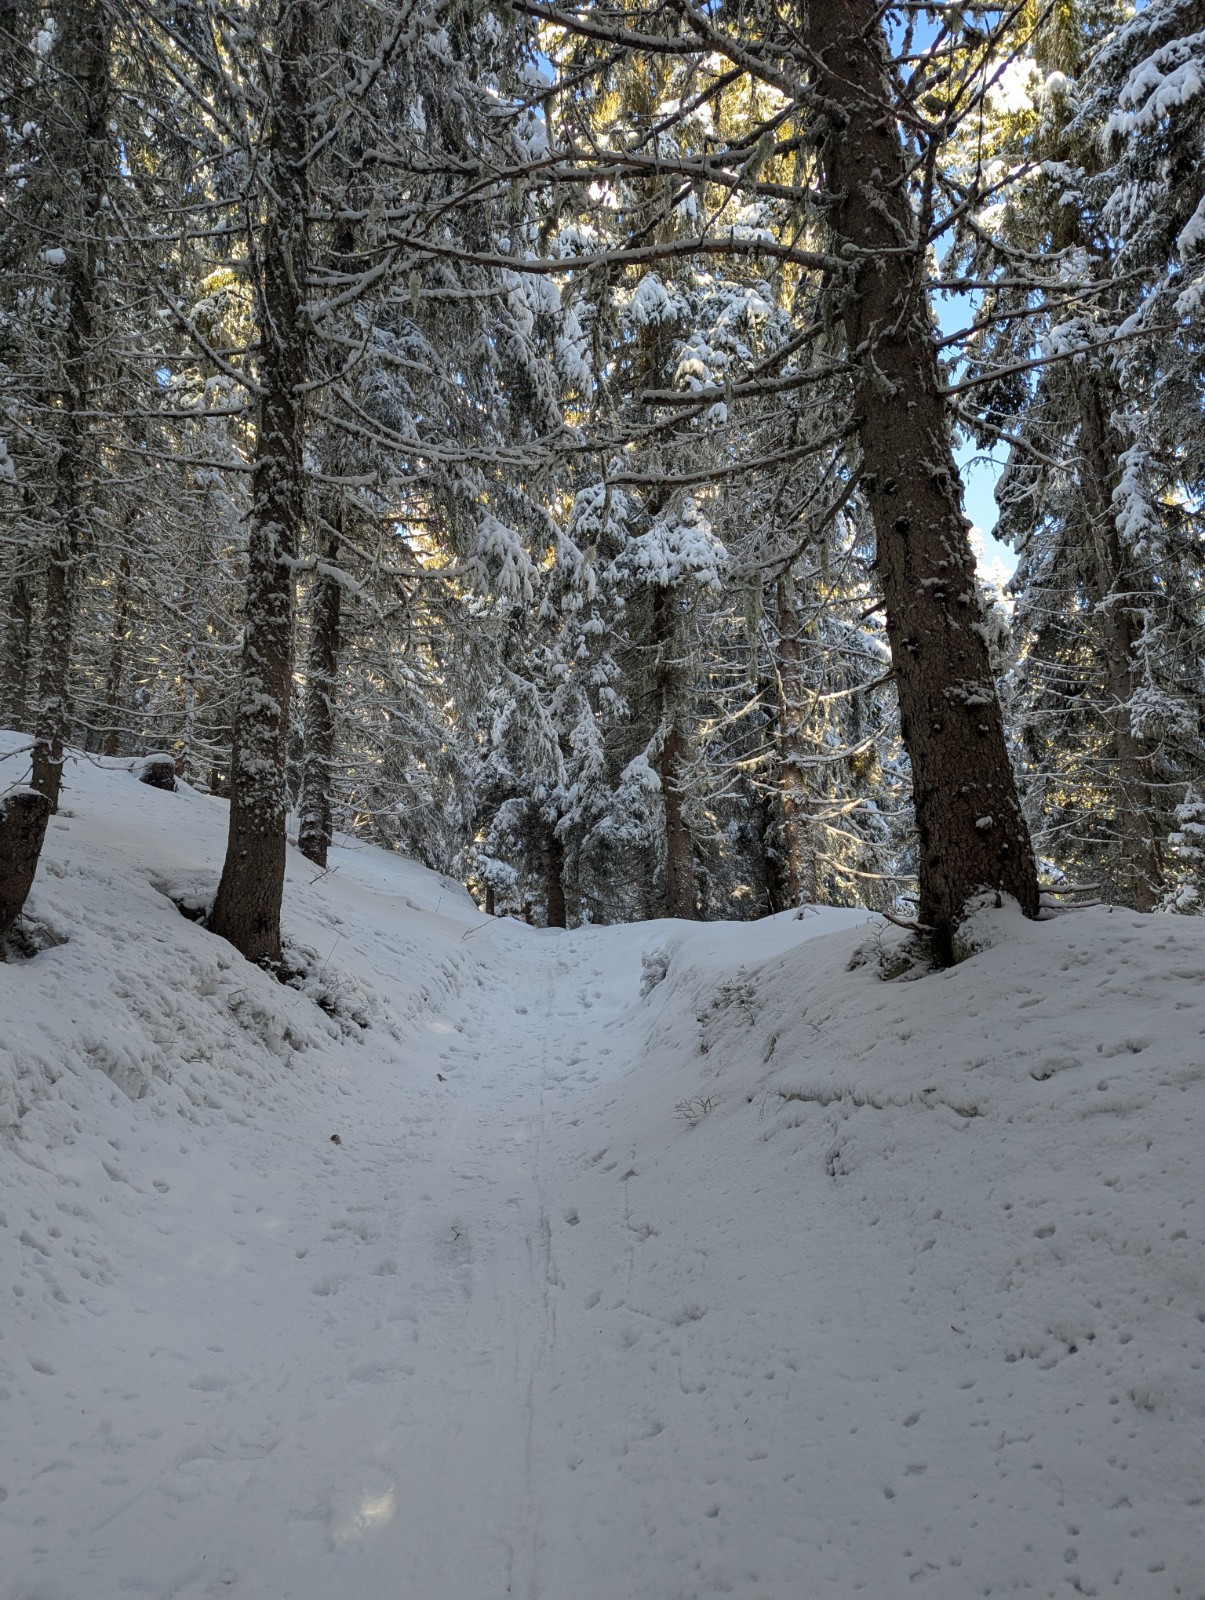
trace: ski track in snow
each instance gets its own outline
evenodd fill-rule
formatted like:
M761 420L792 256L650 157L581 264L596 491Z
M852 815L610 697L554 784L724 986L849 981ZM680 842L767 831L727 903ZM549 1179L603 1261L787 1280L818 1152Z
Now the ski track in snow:
M250 1600L763 1600L1095 1594L1154 1600L1205 1596L1205 1315L1198 1156L1205 941L1195 926L1118 917L1060 945L1063 976L1034 991L1037 957L994 979L1004 1011L968 965L918 988L847 974L851 935L798 951L799 940L856 923L851 913L723 930L662 924L557 934L480 918L452 886L377 852L345 852L331 883L314 887L295 861L294 916L383 1002L367 1034L315 1033L313 1002L251 977L170 908L135 949L117 893L135 859L144 897L127 915L146 925L165 902L145 881L188 859L185 832L218 850L220 807L129 787L75 849L73 817L56 822L40 911L51 920L94 884L107 992L142 1017L138 972L150 986L146 1045L91 1000L86 935L0 976L31 1008L12 1058L27 1064L23 1122L0 1154L5 1318L0 1335L0 1588L2 1600L107 1600L234 1595ZM1093 1041L1082 999L1060 1010L1060 985L1102 962L1118 984L1150 927L1162 942ZM203 1041L172 993L188 981L239 1028ZM1157 1095L1136 1076L1156 1018L1169 1030ZM136 804L143 831L124 857L117 817ZM964 1017L957 1069L932 1058ZM673 1107L694 1094L714 1105L687 1121ZM158 980L145 966L156 943L173 951ZM254 1058L237 1056L248 1027L268 1041ZM1082 1070L1078 1100L1049 1099ZM1162 1211L1144 1194L1159 1175Z

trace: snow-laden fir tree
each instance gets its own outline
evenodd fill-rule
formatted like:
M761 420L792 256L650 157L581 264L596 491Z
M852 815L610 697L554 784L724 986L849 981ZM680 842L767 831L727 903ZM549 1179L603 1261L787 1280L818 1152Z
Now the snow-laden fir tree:
M1000 486L1001 536L1013 540L1022 558L1013 586L1021 654L1011 692L1027 766L1027 803L1044 855L1072 880L1097 882L1106 895L1150 911L1164 894L1164 847L1174 808L1200 770L1199 546L1189 509L1200 489L1191 412L1200 408L1193 338L1177 329L1176 299L1186 291L1179 244L1196 204L1171 175L1201 137L1143 51L1168 33L1170 6L1125 24L1126 8L1083 10L1066 0L1031 25L988 93L986 123L968 143L969 182L989 186L987 206L964 217L966 259L990 288L983 302L963 412L984 441L1006 437L1011 455ZM1145 117L1161 124L1166 153L1155 157L1156 136L1132 144L1125 133Z

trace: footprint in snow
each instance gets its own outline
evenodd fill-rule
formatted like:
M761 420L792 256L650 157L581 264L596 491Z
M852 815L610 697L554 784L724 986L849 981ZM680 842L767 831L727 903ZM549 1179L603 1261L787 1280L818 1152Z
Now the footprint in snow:
M218 1373L200 1373L189 1382L189 1388L193 1390L208 1393L221 1393L227 1391L230 1387L229 1381Z
M391 1363L369 1361L359 1364L350 1370L348 1376L350 1381L368 1385L387 1383L398 1369ZM409 1368L411 1374L414 1368Z

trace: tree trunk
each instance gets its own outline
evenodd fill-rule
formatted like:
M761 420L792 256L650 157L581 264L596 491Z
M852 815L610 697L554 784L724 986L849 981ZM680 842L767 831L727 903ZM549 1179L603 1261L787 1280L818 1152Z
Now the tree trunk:
M53 813L58 809L62 778L63 752L68 732L71 637L74 622L75 574L81 534L74 516L69 524L62 527L47 565L40 674L34 720L35 739L32 763L32 784L48 798Z
M1101 623L1101 642L1111 703L1107 714L1113 737L1113 787L1121 854L1125 865L1125 898L1137 911L1152 912L1158 903L1161 874L1157 836L1158 806L1152 786L1153 764L1151 752L1132 728L1129 706L1137 685L1134 668L1134 617L1123 596L1135 586L1128 580L1111 495L1118 481L1119 448L1111 442L1106 406L1090 367L1080 376L1079 389L1084 466L1082 487L1091 517L1093 539L1091 592Z
M686 737L679 726L672 725L666 732L662 747L662 786L664 795L666 838L666 893L665 916L690 919L694 917L693 840L683 816L683 804L678 775L681 771L686 753Z
M793 906L815 902L819 897L818 867L807 785L802 762L805 683L803 665L802 626L794 605L793 586L786 574L777 581L776 592L780 675L778 749L781 776L780 799L783 821L785 872L789 902Z
M3 944L22 909L33 882L51 810L48 796L31 789L19 789L0 800L0 960L3 959Z
M771 769L770 782L756 785L752 801L760 849L762 878L765 893L766 913L771 916L793 908L793 901L788 871L785 817L781 801L781 769L777 761ZM759 695L767 713L767 739L775 740L780 711L775 699L776 690L773 681L766 679L759 686Z
M49 799L52 812L57 810L61 788L63 755L69 724L71 661L78 571L89 532L91 490L88 459L91 434L87 417L90 401L97 274L103 218L108 99L108 21L105 6L87 3L71 14L55 53L62 84L76 102L62 119L79 134L74 149L63 154L65 193L78 183L78 201L66 212L78 229L78 237L62 240L65 324L59 388L54 407L61 415L51 508L51 535L42 623L41 667L34 712L33 786Z
M0 724L22 732L27 729L27 701L30 678L33 634L33 599L29 580L21 574L14 581L10 590L2 660L0 664Z
M656 680L661 719L661 740L658 770L664 804L666 877L664 914L669 917L694 918L693 840L683 815L683 783L688 744L682 724L680 640L675 621L675 596L672 588L656 588L653 597L653 634L656 651Z
M565 862L565 849L563 840L557 833L554 825L549 825L547 838L545 859L546 869L546 925L550 928L567 928L567 910L564 884Z
M194 774L197 714L197 643L195 635L191 635L185 649L181 672L182 695L180 735L177 745L177 760L180 775L189 782Z
M305 856L324 869L332 836L332 791L336 725L335 713L341 634L341 586L338 573L343 515L343 497L337 493L332 499L323 526L320 555L315 580L313 601L314 611L307 672L304 729L304 752L299 814L299 847Z
M865 485L877 534L877 558L905 743L911 763L919 853L920 924L928 930L934 959L944 965L954 960L953 936L970 897L986 889L1010 894L1029 917L1037 915L1039 898L1035 861L1007 753L1001 712L988 656L945 400L940 385L929 307L922 280L924 241L919 239L877 0L814 0L808 8L807 42L816 58L814 80L829 123L824 152L829 218L838 252L851 262L841 310L848 349L859 366L854 380L857 430Z
M127 546L122 554L115 580L115 604L112 645L105 689L102 754L108 757L116 757L120 751L121 688L123 683L129 612L131 563L131 556Z
M229 834L222 876L208 925L250 960L275 964L281 957L280 917L286 860L286 761L293 651L294 579L303 510L303 384L307 373L308 331L304 294L308 273L307 224L307 108L310 98L309 61L314 19L314 0L280 0L273 105L264 156L264 210L258 302L261 395L252 483L244 637L233 732Z
M342 590L340 564L347 507L344 491L338 489L317 502L320 522L317 565L312 595L313 615L307 666L301 791L299 802L299 848L308 859L325 869L333 831L333 795L340 654L342 646ZM356 230L350 221L343 219L336 223L328 261L334 271L354 273L356 262ZM353 57L347 13L338 14L338 54L349 64Z
M185 636L180 670L181 698L179 734L175 742L177 772L185 782L206 781L211 793L215 791L212 766L204 779L204 760L209 759L209 751L198 750L198 720L203 697L199 691L201 653L206 641L205 593L206 589L206 558L210 550L204 531L199 531L191 546L182 613Z

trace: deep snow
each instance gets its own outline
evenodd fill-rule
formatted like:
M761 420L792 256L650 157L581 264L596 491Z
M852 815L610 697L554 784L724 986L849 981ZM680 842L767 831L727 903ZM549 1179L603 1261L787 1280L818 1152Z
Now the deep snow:
M1102 1594L1140 1600L1205 1597L1205 1267L1202 1256L1205 929L1196 921L1090 910L1029 927L998 911L975 921L986 948L946 975L883 983L877 959L899 937L862 913L822 912L738 925L651 924L557 934L481 917L460 887L375 848L339 848L325 876L291 853L284 924L314 971L302 993L281 987L177 912L166 891L202 897L215 885L226 825L221 802L139 786L124 763L73 762L30 908L36 922L67 941L0 969L0 1590L4 1600L240 1595L253 1600L674 1600L725 1593L756 1600Z

